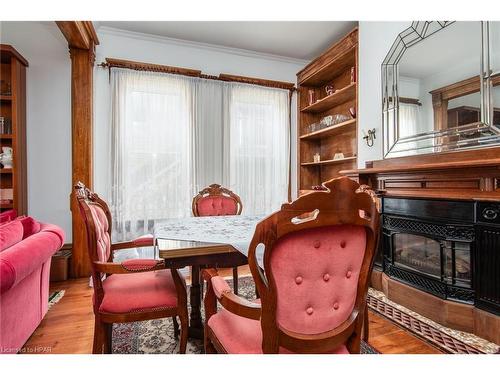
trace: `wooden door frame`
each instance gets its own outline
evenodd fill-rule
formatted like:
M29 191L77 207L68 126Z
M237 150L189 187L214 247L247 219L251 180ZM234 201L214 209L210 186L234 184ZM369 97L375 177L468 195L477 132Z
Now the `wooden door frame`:
M72 187L80 180L89 188L93 189L93 72L95 61L95 47L99 42L96 32L91 21L55 21L68 43L71 62L71 99L72 127ZM72 215L72 258L70 272L72 277L84 277L90 275L90 263L87 248L87 241L84 226L75 197L70 193L70 204Z

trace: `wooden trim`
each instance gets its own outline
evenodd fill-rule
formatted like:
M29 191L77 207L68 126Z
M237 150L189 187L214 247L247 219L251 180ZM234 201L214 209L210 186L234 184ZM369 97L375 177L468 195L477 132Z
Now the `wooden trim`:
M164 65L111 58L107 58L99 66L106 68L119 68L130 69L140 71L149 71L172 74L175 74L205 79L218 80L228 82L235 82L255 85L273 88L284 89L294 91L295 89L295 84L293 83L243 76L227 74L222 73L217 76L203 74L201 70L200 70Z
M56 21L57 25L66 39L70 50L71 65L72 125L72 177L73 185L80 181L92 188L93 182L93 71L95 59L95 45L100 44L91 21ZM71 277L83 277L90 275L90 263L88 255L85 229L83 221L79 213L78 203L72 193L70 203L72 214L72 231L73 243L71 267Z
M452 99L480 91L480 80L478 76L475 76L443 87L428 92L433 95L439 94L443 100L448 100ZM500 73L491 76L491 81L493 86L500 85Z
M93 49L94 45L99 45L99 41L97 35L93 26L92 21L56 21L56 23L59 28L68 42L69 47L75 48L86 49Z
M28 61L12 46L7 44L0 44L0 50L1 54L10 54L12 55L27 68L29 65Z
M422 106L422 103L420 103L419 99L404 97L399 97L399 102L406 104L411 104L415 105ZM393 97L389 98L389 102L392 102L392 98Z

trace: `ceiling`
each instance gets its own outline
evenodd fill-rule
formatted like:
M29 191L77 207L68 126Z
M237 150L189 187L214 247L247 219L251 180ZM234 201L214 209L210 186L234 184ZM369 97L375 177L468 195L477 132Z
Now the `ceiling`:
M94 23L98 31L100 27L107 27L171 38L216 45L247 50L304 60L311 60L318 56L329 46L356 26L358 22L350 21L285 21L281 22L275 21L100 21Z

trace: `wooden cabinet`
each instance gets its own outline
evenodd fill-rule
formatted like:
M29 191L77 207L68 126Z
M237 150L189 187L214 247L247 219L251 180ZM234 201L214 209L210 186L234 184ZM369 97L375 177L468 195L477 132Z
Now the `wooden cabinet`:
M357 27L342 39L313 61L297 74L298 80L298 154L298 183L299 195L309 192L313 187L339 175L340 170L356 168L357 162L357 98L358 86L357 82L358 60L358 32ZM323 120L326 116L332 116L332 120L326 125L327 121Z
M26 70L28 63L12 46L1 44L0 49L0 131L0 152L4 152L11 148L13 155L12 168L8 168L4 165L0 165L0 211L15 209L19 215L27 214L27 175L26 152Z

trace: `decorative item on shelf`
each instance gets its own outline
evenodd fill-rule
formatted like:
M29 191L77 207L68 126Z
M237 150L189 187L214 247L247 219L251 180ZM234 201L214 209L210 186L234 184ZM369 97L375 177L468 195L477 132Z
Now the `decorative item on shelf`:
M12 151L14 150L10 147L3 146L2 149L3 152L0 155L0 162L3 166L3 168L7 169L11 169L13 166L13 156Z
M320 155L321 154L317 153L313 155L313 162L316 163L320 162L321 158L320 159Z
M341 152L337 152L339 153L335 153L333 159L334 160L344 159L344 154Z
M7 82L5 80L1 80L0 83L0 95L4 95L9 96L12 94L11 89L11 85Z
M311 89L308 91L309 99L309 105L311 105L315 103L316 102L316 98L315 91Z
M328 96L334 94L335 90L334 86L333 84L329 84L325 86L325 89L326 93Z
M6 118L2 116L1 118L0 116L0 134L12 134L12 128L10 119Z
M314 123L309 125L309 132L312 133L316 131L321 130L321 124L319 123Z
M350 116L351 114L352 119L355 119L356 117L356 108L354 107L350 107L349 110Z
M5 200L9 201L13 200L13 189L11 188L4 188L0 189L0 200Z
M322 185L314 185L310 188L312 188L312 190L320 191L324 191L328 190L327 188Z
M356 70L354 66L352 68L351 66L350 79L350 83L352 84L356 82Z
M363 132L363 140L364 138L366 142L368 146L368 147L372 147L374 145L374 141L376 138L375 134L376 130L374 127L373 129L369 129L367 134L364 129Z
M333 119L335 118L331 115L327 115L329 116L325 116L320 122L325 127L331 126L333 123Z

